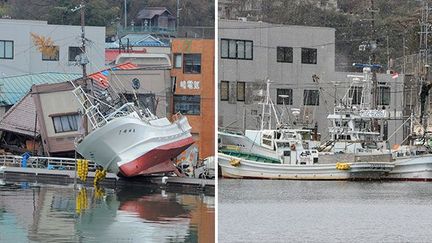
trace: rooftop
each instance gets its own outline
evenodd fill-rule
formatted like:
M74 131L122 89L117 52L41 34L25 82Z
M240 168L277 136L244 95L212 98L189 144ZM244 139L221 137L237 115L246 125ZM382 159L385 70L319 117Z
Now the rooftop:
M157 15L161 15L165 12L172 16L174 15L165 7L147 7L141 10L140 11L137 16L138 19L152 19L153 17Z
M46 73L27 74L23 75L0 78L0 106L6 106L13 105L19 101L23 97L31 90L32 85L36 84L57 83L76 79L81 77L83 74L58 73L52 72L44 72Z
M40 132L39 131L39 124L35 124L36 116L36 107L33 98L30 93L28 93L5 114L3 118L0 122L0 130L13 132L30 136L39 136Z
M105 48L110 49L116 49L120 47L120 43L124 46L128 45L128 42L130 47L168 47L170 46L168 41L164 41L149 34L127 34L119 40L105 44Z

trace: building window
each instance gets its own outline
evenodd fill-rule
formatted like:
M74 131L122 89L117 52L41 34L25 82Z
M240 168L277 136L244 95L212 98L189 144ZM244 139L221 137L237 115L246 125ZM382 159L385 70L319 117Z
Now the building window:
M228 101L229 99L229 82L227 81L221 81L220 86L220 97L221 101Z
M378 105L390 105L390 87L386 86L379 86L378 89Z
M14 47L14 42L12 41L0 40L0 59L13 59Z
M51 47L47 47L43 52L42 50L42 60L45 61L58 61L59 59L59 46L49 46Z
M181 68L182 66L182 54L174 54L174 68Z
M301 51L301 62L304 64L317 64L317 49L313 48L302 48Z
M184 54L183 59L184 57L184 67L183 71L184 73L193 74L197 74L201 73L201 54Z
M248 40L223 39L221 39L221 58L236 59L248 60L252 60L253 58L253 42Z
M292 89L277 89L277 104L293 105Z
M237 82L237 101L245 101L245 82Z
M351 104L355 105L359 105L361 104L362 92L362 87L354 86L350 88L349 92L349 96L352 100Z
M74 114L72 115L53 116L52 118L54 126L55 133L69 132L78 130L78 126L79 116L78 114Z
M180 112L181 114L188 115L200 115L200 96L198 95L174 95L174 113L176 113Z
M277 47L277 62L293 63L293 48L291 47Z
M76 61L76 57L82 53L80 47L69 47L68 54L68 61Z
M317 90L304 90L304 105L318 106L319 104L319 91Z

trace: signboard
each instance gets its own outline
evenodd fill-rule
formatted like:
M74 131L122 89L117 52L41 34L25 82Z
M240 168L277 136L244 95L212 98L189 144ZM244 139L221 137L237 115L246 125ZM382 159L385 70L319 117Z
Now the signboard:
M179 86L184 89L189 89L196 90L200 89L200 81L188 80L184 80L180 81L180 82Z
M364 110L360 111L360 116L363 118L384 118L388 117L387 111L385 110Z

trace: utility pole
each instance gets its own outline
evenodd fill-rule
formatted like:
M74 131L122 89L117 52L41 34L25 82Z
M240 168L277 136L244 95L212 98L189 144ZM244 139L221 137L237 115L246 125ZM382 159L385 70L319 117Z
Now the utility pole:
M180 18L180 0L177 0L176 3L176 31L178 31L179 22Z
M79 59L79 64L81 65L82 69L82 73L83 77L82 78L84 82L84 91L87 92L88 90L87 74L86 66L88 62L88 60L86 54L86 48L85 27L85 7L84 0L81 0L81 4L70 11L75 12L80 9L81 27L81 53ZM85 129L84 135L88 135L88 118L86 114L84 114L83 117L83 121L84 131ZM92 84L91 86L90 84L91 88L92 90Z
M81 61L83 76L83 77L85 80L87 76L86 67L87 62L88 61L84 60L86 55L85 30L85 11L84 0L81 0L80 8L81 22L81 38L82 44L81 48L82 52Z
M126 31L127 23L127 0L124 0L124 27Z

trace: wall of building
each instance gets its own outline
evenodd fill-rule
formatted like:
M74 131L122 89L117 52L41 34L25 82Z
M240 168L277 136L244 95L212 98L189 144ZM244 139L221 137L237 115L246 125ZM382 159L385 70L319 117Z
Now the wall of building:
M172 51L173 55L178 54L201 54L201 73L197 74L190 74L184 73L183 66L183 63L181 68L173 68L171 74L175 79L175 90L174 95L200 95L200 115L187 115L189 122L192 127L192 132L197 141L200 159L214 155L214 138L215 134L214 119L214 109L215 105L214 100L215 99L214 94L214 50L214 40L200 39L174 39L172 42ZM194 85L189 86L187 81L191 81L199 86ZM175 64L173 61L173 67Z
M171 110L172 88L170 70L168 69L160 69L156 70L116 70L113 75L110 75L109 81L112 86L117 92L122 93L126 93L133 94L134 91L138 94L147 94L151 93L154 94L157 102L156 109L156 116L163 117L170 116ZM140 86L138 90L134 90L132 86L132 81L136 77L140 82Z
M0 19L0 40L10 40L14 41L14 52L13 59L0 59L0 76L10 76L30 73L47 72L55 72L78 73L82 72L80 67L69 61L68 52L68 47L78 47L82 45L80 40L81 30L81 26L59 25L48 25L46 21L17 20L11 19ZM98 71L104 68L104 62L105 27L85 26L86 38L93 42L87 46L86 52L90 63L86 66L89 73ZM50 37L56 46L59 46L59 61L42 61L42 55L33 43L31 33L46 37Z
M277 99L277 89L292 89L292 105L286 105L284 118L287 119L286 113L291 113L292 108L300 108L299 120L306 122L309 127L313 127L316 123L322 139L326 139L328 132L329 122L326 116L334 110L335 96L339 99L343 97L351 82L347 77L349 73L335 72L335 29L331 28L300 26L287 26L256 22L219 20L219 45L221 45L221 39L232 39L253 41L253 56L252 60L221 58L221 46L219 46L219 88L222 81L229 81L229 100L221 100L221 91L218 92L218 117L219 127L234 130L254 129L259 128L261 117L261 107L258 103L262 96L256 91L265 90L265 80L271 79L270 95L275 104ZM377 80L391 87L391 102L385 108L391 111L392 118L388 122L388 129L390 133L400 126L402 119L401 114L403 99L398 93L403 91L403 78L394 79L388 74L379 74ZM293 63L277 62L277 46L293 47ZM317 49L317 64L301 64L301 48L312 48ZM319 105L315 106L309 105L304 105L304 90L319 90ZM238 81L245 82L245 101L237 101L236 86ZM398 133L391 142L401 142L402 133ZM276 105L280 111L284 110L284 105ZM362 73L351 73L358 75Z
M50 155L54 153L62 153L66 151L74 151L74 140L79 134L81 125L79 120L78 123L78 131L56 133L52 117L54 115L61 115L78 113L79 108L81 107L71 91L72 91L72 86L68 83L58 83L60 84L42 85L33 86L32 91L33 98L34 98L38 116L38 122L40 125L40 130L45 152Z

